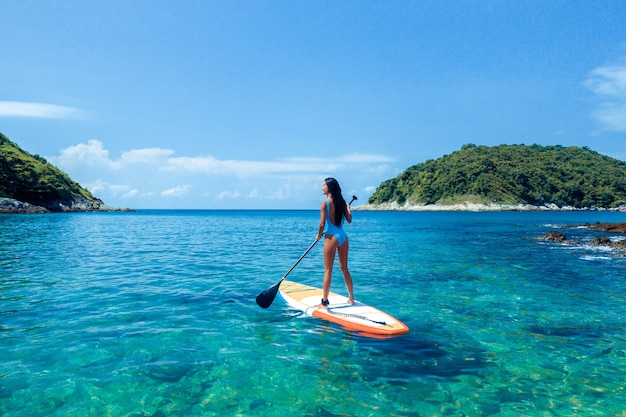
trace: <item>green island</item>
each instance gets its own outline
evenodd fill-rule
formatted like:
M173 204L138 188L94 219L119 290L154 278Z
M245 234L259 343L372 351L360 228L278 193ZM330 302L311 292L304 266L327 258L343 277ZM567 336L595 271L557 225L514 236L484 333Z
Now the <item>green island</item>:
M68 175L51 164L44 158L38 155L33 155L23 150L0 132L0 213L34 213L84 211L115 211L119 210L106 205L87 190L71 179Z
M361 209L379 210L476 209L527 209L603 209L626 210L626 163L600 154L585 147L542 146L538 145L502 145L491 147L466 144L462 149L440 158L411 166L396 177L382 182Z

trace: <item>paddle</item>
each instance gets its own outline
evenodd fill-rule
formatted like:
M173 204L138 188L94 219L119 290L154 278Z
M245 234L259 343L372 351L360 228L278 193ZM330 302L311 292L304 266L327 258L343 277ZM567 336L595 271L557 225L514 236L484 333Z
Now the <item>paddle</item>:
M256 301L259 306L263 308L268 308L273 302L278 292L280 285L289 274L308 253L315 245L319 241L316 239L300 257L284 276L280 280L280 281L265 290L256 297ZM357 200L357 196L353 196L352 199L348 205L350 205L353 201Z

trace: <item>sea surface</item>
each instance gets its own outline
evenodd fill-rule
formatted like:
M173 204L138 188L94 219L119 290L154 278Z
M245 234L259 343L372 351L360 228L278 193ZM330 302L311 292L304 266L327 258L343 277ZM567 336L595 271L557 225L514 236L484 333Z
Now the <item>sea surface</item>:
M316 237L318 211L167 211L145 210L132 213L90 213L0 216L0 416L32 416L626 416L626 259L622 253L587 245L594 236L625 237L580 229L557 229L558 225L626 221L625 212L354 212L354 222L346 227L350 240L350 264L357 299L387 311L411 327L408 335L381 339L369 338L289 309L277 299L267 311L255 304L257 294L279 281ZM320 287L323 273L322 245L317 245L289 275L288 279ZM560 230L579 244L563 245L538 239L553 230ZM331 290L345 294L344 282L337 267Z

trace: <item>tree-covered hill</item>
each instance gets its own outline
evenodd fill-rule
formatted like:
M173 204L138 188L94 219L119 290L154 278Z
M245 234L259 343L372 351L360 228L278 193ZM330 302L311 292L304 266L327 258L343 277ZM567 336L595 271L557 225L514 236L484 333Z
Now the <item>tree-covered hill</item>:
M461 150L434 160L430 160L410 167L396 177L382 182L367 203L372 205L395 202L401 205L408 204L424 205L429 204L449 205L467 202L481 204L528 204L538 206L555 204L560 207L568 206L577 208L594 207L611 208L626 204L626 163L597 153L584 147L505 145L490 147L467 144Z
M96 198L87 190L71 179L68 175L52 165L39 155L33 155L23 150L4 135L0 133L0 198L8 198L42 207L50 211L81 210L99 207L102 202Z

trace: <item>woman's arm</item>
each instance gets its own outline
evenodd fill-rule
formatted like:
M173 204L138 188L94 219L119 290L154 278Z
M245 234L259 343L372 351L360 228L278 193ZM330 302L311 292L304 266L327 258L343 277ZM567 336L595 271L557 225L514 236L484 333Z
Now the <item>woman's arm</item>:
M316 239L316 240L320 240L323 234L326 220L326 212L325 201L322 201L320 209L320 220L318 232Z
M351 212L350 205L346 203L346 209L345 216L344 216L348 222L349 223L353 222L352 221L352 216Z

